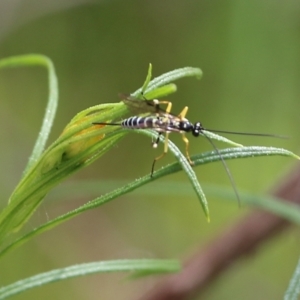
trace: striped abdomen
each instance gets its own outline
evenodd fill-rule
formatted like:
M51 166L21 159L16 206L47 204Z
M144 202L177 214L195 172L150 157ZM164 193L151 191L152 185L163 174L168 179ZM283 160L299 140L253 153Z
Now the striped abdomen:
M156 130L158 132L178 132L189 131L189 129L183 128L182 124L188 124L189 126L189 122L183 121L183 122L174 118L168 117L162 117L152 116L144 117L140 117L134 116L136 117L131 117L125 120L121 123L122 127L129 129L147 129L147 128Z
M159 127L161 122L160 123L160 118L154 117L153 116L149 117L143 117L133 116L135 117L131 117L121 122L122 127L130 129L139 129L152 128Z

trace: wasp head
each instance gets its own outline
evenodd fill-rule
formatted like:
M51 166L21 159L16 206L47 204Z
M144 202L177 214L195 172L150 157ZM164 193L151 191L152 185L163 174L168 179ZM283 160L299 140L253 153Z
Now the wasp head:
M193 126L193 128L192 132L193 136L198 137L199 135L204 129L201 123L200 122L196 122Z

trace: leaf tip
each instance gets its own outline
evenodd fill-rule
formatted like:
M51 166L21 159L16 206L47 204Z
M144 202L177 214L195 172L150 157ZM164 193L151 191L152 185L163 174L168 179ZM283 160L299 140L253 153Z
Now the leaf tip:
M198 69L198 73L197 71L196 79L200 80L203 76L203 72L199 67Z
M205 206L204 211L205 216L208 223L210 223L210 216L208 206Z

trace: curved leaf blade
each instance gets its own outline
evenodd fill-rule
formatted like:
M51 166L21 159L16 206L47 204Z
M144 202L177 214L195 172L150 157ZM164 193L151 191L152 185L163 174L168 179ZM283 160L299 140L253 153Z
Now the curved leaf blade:
M148 174L145 176L127 184L104 195L94 199L76 209L58 217L40 226L13 242L0 252L0 257L12 250L18 247L35 236L53 228L66 221L86 211L100 206L122 195L124 195L152 181L171 174L181 171L182 167L179 162L175 162L155 171L152 178ZM242 148L231 148L218 150L225 161L226 160L240 158L279 155L289 157L294 157L295 155L289 151L282 149L271 147L244 147ZM195 162L195 166L220 161L220 156L213 151L195 155L190 158ZM300 217L291 219L294 222L300 221ZM286 213L283 217L291 215L292 214ZM280 208L276 213L281 213ZM294 206L290 210L295 211ZM265 208L269 210L269 207ZM258 204L258 206L262 204Z
M7 58L0 60L0 68L7 68L27 66L41 66L46 68L48 72L48 80L49 92L47 104L44 117L43 122L31 155L22 176L25 176L26 173L30 168L38 159L41 155L45 148L45 145L49 136L53 123L57 108L58 102L58 83L56 74L54 66L51 60L47 57L43 55L33 54L25 55L15 56Z
M180 263L176 260L143 259L139 259L135 260L121 260L109 261L95 262L76 265L43 273L18 281L10 285L6 286L0 288L0 299L6 299L12 296L30 289L48 284L56 281L60 281L81 276L91 275L96 273L119 272L134 272L133 276L177 272L180 268Z

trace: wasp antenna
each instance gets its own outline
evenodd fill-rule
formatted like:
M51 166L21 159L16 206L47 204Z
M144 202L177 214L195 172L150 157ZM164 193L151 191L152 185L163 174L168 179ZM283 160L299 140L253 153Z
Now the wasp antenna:
M94 122L91 124L96 125L104 125L117 126L121 126L121 124L119 123L112 123L98 122Z
M202 132L202 133L206 138L212 146L220 158L223 165L228 176L232 186L234 190L234 192L238 201L239 207L241 206L241 202L239 194L237 190L235 182L233 177L226 163L218 149L213 142L206 134Z
M274 134L260 133L242 132L237 132L221 130L207 129L204 130L210 131L216 133L223 133L227 134L244 135L253 136L266 137L279 138L283 139L287 139L290 137L286 136L278 135Z

